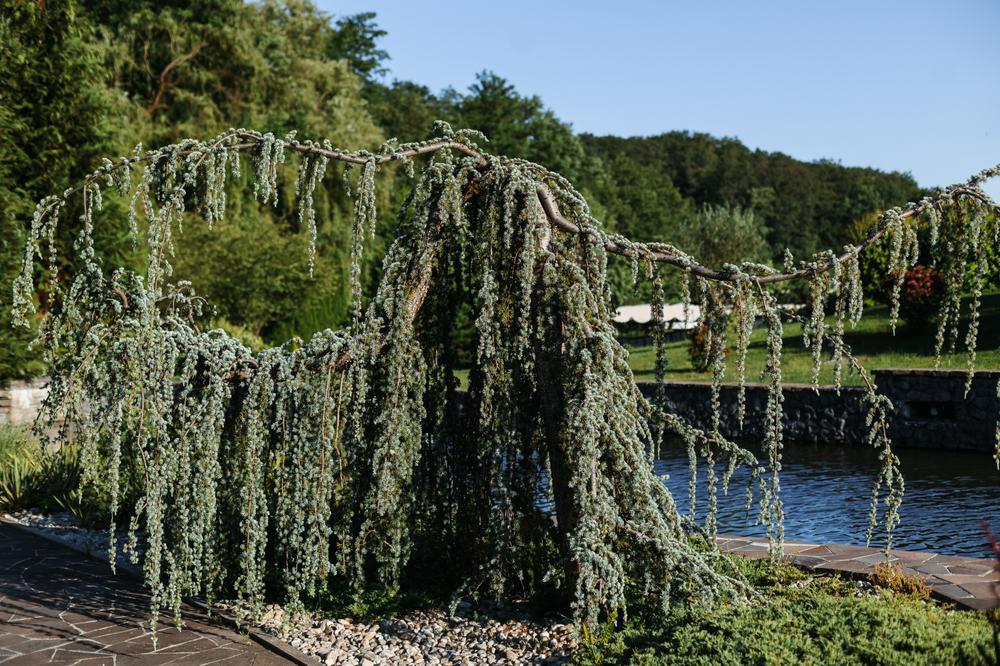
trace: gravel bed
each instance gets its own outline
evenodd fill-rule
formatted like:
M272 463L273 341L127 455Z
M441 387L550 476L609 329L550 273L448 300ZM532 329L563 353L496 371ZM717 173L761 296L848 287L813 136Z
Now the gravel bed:
M91 529L82 527L72 514L61 512L47 515L33 509L2 514L3 518L31 528L38 533L52 537L76 549L88 553L91 557L107 560L109 548L109 533L107 529ZM127 539L126 532L116 532L116 563L118 567L133 571L138 571L124 550Z
M259 624L264 630L286 641L307 655L316 657L321 663L354 666L375 666L394 664L428 664L444 666L457 666L541 664L562 664L567 663L576 644L571 624L539 623L530 619L527 614L508 604L482 604L475 606L466 600L459 605L456 615L452 617L440 611L414 612L398 617L356 622L346 618L322 619L307 613L290 616L278 605L269 605ZM855 581L854 596L879 596L879 590L866 581ZM790 585L805 588L816 579L810 578Z
M454 617L440 611L423 611L358 623L348 618L322 619L306 612L293 617L276 605L268 606L260 622L262 628L323 663L347 666L370 666L394 664L424 664L444 666L476 666L481 665L562 664L567 662L575 643L571 625L558 623L539 624L507 604L474 605L467 601L460 604Z
M320 663L343 666L374 666L404 664L426 664L432 666L529 665L554 665L568 662L576 641L571 624L537 622L521 607L503 603L473 603L462 601L453 617L442 611L413 611L397 617L386 617L363 622L347 618L326 618L306 612L291 614L278 605L267 606L259 624L260 629L283 640ZM55 538L101 559L106 559L108 548L108 531L81 528L74 517L66 512L47 515L30 510L3 515L8 519ZM130 563L121 551L125 535L117 536L119 567L128 567ZM219 610L233 610L227 603L218 603Z

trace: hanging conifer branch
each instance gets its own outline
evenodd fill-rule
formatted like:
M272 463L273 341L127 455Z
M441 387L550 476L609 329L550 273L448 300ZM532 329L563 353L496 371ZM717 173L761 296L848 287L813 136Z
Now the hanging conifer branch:
M914 218L936 219L936 244L954 282L981 253L982 233L997 235L995 206L979 187L1000 165L922 202L884 213L865 242L779 271L756 263L708 268L669 243L639 243L604 232L583 198L566 180L534 163L490 155L478 148L479 133L438 125L437 139L350 153L320 142L233 129L206 143L192 140L101 164L82 185L41 201L32 220L21 273L14 285L14 319L22 324L33 311L37 261L47 264L48 292L59 304L45 316L40 334L53 377L45 417L80 434L86 481L107 488L113 514L134 499L128 550L140 559L153 597L153 623L163 608L178 612L183 595L234 592L247 615L257 614L270 594L297 606L329 585L395 590L412 560L435 562L459 575L459 589L523 594L547 580L558 586L579 623L626 610L632 585L666 605L682 597L743 597L751 592L740 580L721 575L686 539L693 522L682 518L650 463L659 445L677 436L692 458L691 508L695 507L698 458L706 464L707 535L714 535L719 486L725 492L736 467L749 466L748 511L755 481L760 486L758 518L767 526L775 556L781 554L782 313L766 284L800 278L812 281L811 316L804 330L816 360L830 347L839 361L856 362L842 343L844 321L856 323L861 313L857 254L887 236L897 270L915 263ZM354 205L350 275L353 323L343 332L326 331L256 354L220 330L203 330L207 305L185 283L172 281L173 238L199 215L210 225L222 220L245 152L253 163L253 192L263 206L275 206L287 154L297 155L298 220L310 239L310 267L317 233L313 196L331 161L344 163ZM749 333L759 316L768 326L766 470L747 451L721 437L717 415L709 432L699 432L641 395L613 329L607 267L609 252L631 260L636 278L651 281L661 319L663 269L680 268L688 305L693 278L709 330L715 414L732 321L736 323L737 372L742 386ZM424 158L399 216L373 297L364 299L362 263L377 222L375 187L381 166ZM108 189L127 200L133 240L146 254L145 273L105 268L91 240ZM887 537L897 521L902 485L885 426L890 407L871 390L873 440L883 458ZM61 210L77 195L82 203L74 274L61 276L54 241ZM470 312L477 341L467 394L458 393L452 332L459 306ZM946 334L959 319L954 288L946 301ZM825 323L825 303L835 298L834 323ZM975 325L965 342L975 348Z

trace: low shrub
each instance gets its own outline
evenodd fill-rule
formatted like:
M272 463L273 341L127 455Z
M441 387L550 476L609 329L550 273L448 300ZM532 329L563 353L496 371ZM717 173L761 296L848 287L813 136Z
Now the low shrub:
M46 451L43 446L26 428L5 424L0 426L0 511L11 512L30 509L36 509L46 513L66 512L74 516L82 525L90 527L106 527L108 502L99 489L81 484L81 468L78 446L67 442L55 451Z
M706 372L711 365L713 354L716 349L715 345L720 344L714 336L709 335L709 328L707 324L702 323L693 328L689 334L690 345L688 351L692 367L698 372ZM722 350L724 355L728 356L730 349L727 347Z
M874 586L897 593L925 599L929 599L931 591L925 582L926 578L905 573L900 565L882 562L877 564L868 577L869 582Z
M917 265L905 272L899 296L900 307L899 312L902 319L907 325L916 326L932 321L937 317L938 311L946 290L946 286L943 273L937 269L927 266ZM890 275L886 283L885 300L888 302L896 277Z
M6 423L0 425L0 510L11 511L26 508L36 494L38 477L42 455L42 447L25 428Z
M578 664L701 664L710 665L774 664L969 664L992 663L992 629L984 613L960 611L907 594L858 595L856 584L838 577L809 575L789 566L734 558L730 566L740 570L762 595L743 603L722 603L711 607L674 605L665 616L657 614L655 601L639 607L626 622L609 621L585 635L573 660Z
M243 344L255 353L260 352L268 346L266 342L258 335L246 327L231 323L224 319L220 318L215 318L210 323L210 328L216 328L220 329Z

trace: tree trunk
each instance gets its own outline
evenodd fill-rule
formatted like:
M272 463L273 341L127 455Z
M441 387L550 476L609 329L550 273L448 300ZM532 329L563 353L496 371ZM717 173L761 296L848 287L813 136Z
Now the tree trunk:
M551 474L551 483L555 504L559 550L562 557L565 574L564 593L570 600L575 592L579 566L570 548L569 537L576 529L579 519L579 511L573 500L570 486L571 472L564 435L565 427L565 399L562 382L562 369L563 339L561 327L555 326L547 329L542 336L536 336L536 367L538 371L538 383L541 396L544 433ZM556 310L558 322L560 304L556 298L541 293L540 308Z

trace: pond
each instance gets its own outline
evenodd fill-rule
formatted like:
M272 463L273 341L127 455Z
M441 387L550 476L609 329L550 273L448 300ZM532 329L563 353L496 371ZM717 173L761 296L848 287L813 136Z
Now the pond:
M994 534L1000 534L1000 475L990 454L918 449L898 449L906 490L901 511L901 521L894 533L893 544L896 548L985 558L992 553L979 521L986 520ZM867 526L871 487L878 469L877 456L872 448L801 444L785 444L781 477L781 495L785 509L785 540L863 545ZM745 486L749 473L743 468L734 475L728 496L719 495L718 529L721 534L767 536L762 527L753 525L754 512L748 522L745 510ZM683 450L665 448L656 464L658 474L669 474L668 485L682 514L689 512L687 455ZM707 502L704 483L705 466L699 468L699 494L696 500L701 524ZM884 545L884 537L877 531L871 546Z

